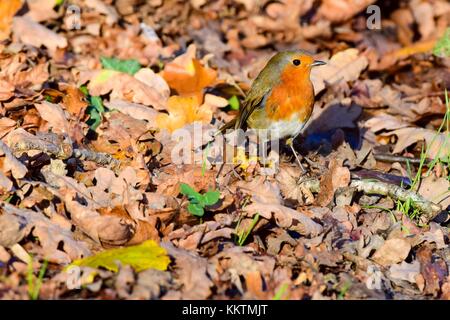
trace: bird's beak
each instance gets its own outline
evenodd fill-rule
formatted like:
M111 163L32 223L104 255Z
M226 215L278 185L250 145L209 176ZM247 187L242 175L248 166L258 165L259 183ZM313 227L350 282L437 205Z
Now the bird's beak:
M326 63L326 62L318 60L315 60L311 65L311 66L315 67L313 66L318 66L325 65Z

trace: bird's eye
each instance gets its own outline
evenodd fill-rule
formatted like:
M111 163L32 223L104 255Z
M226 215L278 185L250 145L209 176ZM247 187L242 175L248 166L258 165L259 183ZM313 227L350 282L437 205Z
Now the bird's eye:
M299 59L295 59L294 58L293 63L295 66L298 66L302 63L301 62Z

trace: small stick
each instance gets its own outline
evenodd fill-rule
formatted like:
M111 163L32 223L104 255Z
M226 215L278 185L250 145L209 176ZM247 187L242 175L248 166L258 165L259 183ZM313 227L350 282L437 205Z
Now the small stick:
M350 187L366 194L376 194L388 196L395 200L405 201L411 199L415 207L421 211L420 222L425 224L434 219L443 209L440 205L427 200L415 192L407 190L399 186L378 181L362 180L351 180ZM319 179L309 179L301 184L312 192L320 192L320 183Z
M91 161L95 162L100 165L111 165L115 167L117 167L120 163L120 161L114 158L109 154L96 152L85 149L74 149L73 152L73 156L80 159L85 160Z
M395 162L406 163L408 162L412 164L419 164L421 163L421 159L417 158L413 158L402 156L397 156L390 154L374 154L374 158L379 161L386 162ZM432 160L426 159L424 164L427 164Z

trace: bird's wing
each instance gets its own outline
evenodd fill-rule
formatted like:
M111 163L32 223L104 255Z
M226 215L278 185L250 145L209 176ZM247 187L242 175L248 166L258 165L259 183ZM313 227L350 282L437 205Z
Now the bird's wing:
M253 112L259 108L260 108L264 107L264 103L268 95L269 91L267 93L259 94L252 94L252 92L251 91L245 100L244 100L242 109L240 115L239 115L235 124L235 129L244 128L246 125L248 119L252 114Z

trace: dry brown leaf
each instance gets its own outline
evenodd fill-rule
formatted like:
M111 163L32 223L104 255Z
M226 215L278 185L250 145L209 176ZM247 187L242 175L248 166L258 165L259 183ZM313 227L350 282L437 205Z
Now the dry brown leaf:
M369 119L365 122L364 126L370 129L375 133L382 130L395 130L406 127L410 124L401 120L397 117L387 114L382 114L377 116L376 116Z
M89 201L89 199L82 197L73 189L60 190L64 195L64 199L63 199L67 212L69 212L73 223L82 231L96 242L114 246L123 245L131 239L135 233L135 225L128 219L112 215L102 215L94 209L94 207L91 200L86 206L78 201L78 199L83 199Z
M12 84L17 87L30 87L37 91L41 89L43 83L47 81L49 77L48 67L48 63L41 63L27 70L18 72L13 75L10 75L11 81Z
M316 204L320 206L328 206L333 199L335 193L338 188L346 187L350 182L350 172L348 168L339 165L335 159L331 159L329 166L329 171L322 175L320 182L320 191L316 200Z
M420 264L418 260L414 260L414 262L412 263L407 263L404 261L401 262L401 264L392 264L389 270L389 277L392 278L400 280L404 280L415 284L417 278L420 274Z
M450 184L449 180L443 177L437 178L434 173L422 179L418 192L421 195L426 199L433 202L441 205L444 209L450 206Z
M15 86L10 83L10 82L3 79L0 79L0 101L4 101L9 99L14 96L14 94Z
M174 247L171 242L162 242L161 246L166 249L169 255L175 258L175 262L177 267L175 272L178 276L178 279L182 285L181 292L181 298L190 300L197 299L207 299L211 294L211 288L213 284L207 273L208 271L208 260L192 252Z
M372 257L373 260L383 266L389 266L404 261L407 257L411 249L411 245L410 242L404 239L397 238L393 238L385 241L383 245L376 251Z
M343 22L349 19L365 9L370 5L376 2L376 0L323 0L321 5L317 13L319 17L322 17L329 21L338 23Z
M16 121L6 117L4 117L0 119L0 139L1 139L14 129L17 124Z
M327 65L316 68L313 69L311 73L311 79L313 83L316 95L326 88L328 86L332 86L342 81L348 82L357 80L362 72L368 65L368 61L366 57L359 54L358 49L351 48L340 52L331 57L331 58L327 63Z
M98 96L110 93L110 99L119 99L154 107L159 110L164 110L168 96L168 90L164 87L162 78L151 71L142 71L142 69L133 76L113 70L103 70L92 72L81 77L90 77L91 81L88 85L90 95ZM145 81L139 80L136 75Z
M39 238L40 244L42 247L42 255L51 262L62 264L66 264L72 261L89 255L90 252L85 243L74 240L70 229L63 229L61 226L57 225L41 213L25 209L19 209L7 203L2 202L1 208L4 214L19 217L22 224L21 228L25 228L28 232L33 231L33 235ZM60 251L60 244L63 243L63 249Z
M436 26L434 18L433 8L432 3L414 0L410 2L410 7L418 26L419 31L421 35L421 40L427 40L433 36L435 36Z
M2 141L0 141L0 156L4 156L4 158L0 158L0 171L4 174L11 172L12 176L16 179L21 179L27 174L27 170L26 166L21 163L12 153L9 147Z
M15 36L19 38L20 41L28 45L31 45L39 48L42 45L48 48L51 54L55 53L58 48L66 48L68 44L67 39L63 36L53 31L34 21L27 17L15 17L13 20L13 32Z
M65 90L65 95L63 95L63 104L65 108L68 112L74 116L79 119L83 116L88 104L86 100L85 96L77 87L73 86L68 86Z
M315 222L303 213L282 205L282 201L279 187L274 183L264 181L264 177L257 177L251 182L238 182L236 186L252 195L252 203L244 207L244 210L253 216L258 213L263 217L269 220L274 218L278 226L296 231L303 235L310 236L315 236L322 232L322 226Z
M61 15L52 9L55 7L55 0L26 0L29 10L25 16L29 17L36 22L40 22L58 18Z
M105 103L105 107L106 106L111 110L117 110L120 112L139 120L145 120L149 122L149 125L154 126L156 125L156 120L158 113L157 111L153 109L143 105L129 102L117 99L115 99Z
M426 150L428 151L427 156L428 158L437 159L435 158L443 159L447 158L448 154L450 154L450 142L448 134L444 133L438 133L433 130L415 127L410 127L406 128L402 128L388 133L397 135L398 140L394 148L393 153L398 153L404 150L411 145L420 141L426 141Z
M46 101L39 104L34 104L39 113L42 118L43 119L48 122L49 126L54 133L68 134L70 133L69 124L64 111L60 105L51 103Z

